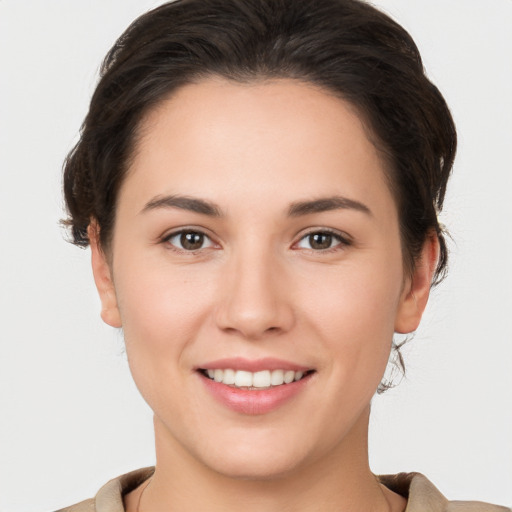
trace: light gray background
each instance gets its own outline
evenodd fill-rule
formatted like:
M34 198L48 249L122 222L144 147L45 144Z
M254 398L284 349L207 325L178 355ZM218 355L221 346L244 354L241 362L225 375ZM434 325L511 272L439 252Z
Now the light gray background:
M57 221L62 215L60 177L62 160L74 142L96 80L98 65L109 47L133 18L161 2L148 0L0 0L0 512L49 511L91 496L108 479L126 471L153 463L151 413L138 395L127 370L120 334L100 323L99 306L89 267L89 253L65 243ZM478 499L512 505L512 155L512 0L380 0L374 3L389 12L412 33L422 52L427 69L448 100L459 129L460 149L443 217L453 236L450 276L434 294L422 326L406 351L408 376L398 388L374 400L371 434L371 459L374 472L422 471L453 499Z

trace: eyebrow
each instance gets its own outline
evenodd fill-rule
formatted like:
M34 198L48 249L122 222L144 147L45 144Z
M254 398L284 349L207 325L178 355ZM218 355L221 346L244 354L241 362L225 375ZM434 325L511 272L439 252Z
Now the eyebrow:
M218 206L211 202L206 200L186 196L174 195L167 196L158 196L150 200L144 207L140 213L162 208L177 208L213 217L221 217L222 213Z
M340 209L350 209L362 212L371 216L372 212L366 205L358 201L348 198L340 196L332 196L312 200L300 201L291 204L288 211L288 216L292 217L296 217ZM213 217L222 217L223 214L221 210L215 203L202 199L178 195L170 195L166 196L157 196L149 201L143 208L141 213L162 208L177 208Z
M340 209L349 209L359 211L368 215L372 216L372 213L369 207L358 201L348 198L340 196L332 196L330 197L320 198L313 200L295 202L290 205L288 214L290 217L294 217Z

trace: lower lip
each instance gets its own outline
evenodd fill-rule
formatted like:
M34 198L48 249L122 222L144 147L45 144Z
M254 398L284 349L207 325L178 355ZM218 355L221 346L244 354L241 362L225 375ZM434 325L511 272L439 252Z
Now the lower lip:
M260 415L268 413L280 407L297 395L305 388L312 374L307 375L300 380L290 383L259 390L255 389L251 390L237 388L220 383L208 378L200 373L199 374L207 389L213 396L219 402L235 412L247 415Z

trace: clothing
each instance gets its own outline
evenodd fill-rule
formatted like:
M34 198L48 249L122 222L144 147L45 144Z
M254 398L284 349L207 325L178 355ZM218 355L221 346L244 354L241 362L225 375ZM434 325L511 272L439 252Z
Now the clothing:
M378 477L379 481L388 488L408 499L408 503L405 512L512 512L509 508L473 501L448 501L424 475L417 473L402 473L395 475L384 475ZM62 509L56 512L124 512L123 496L140 485L153 474L155 468L144 468L124 475L110 481L100 489L95 498L87 500L70 507Z

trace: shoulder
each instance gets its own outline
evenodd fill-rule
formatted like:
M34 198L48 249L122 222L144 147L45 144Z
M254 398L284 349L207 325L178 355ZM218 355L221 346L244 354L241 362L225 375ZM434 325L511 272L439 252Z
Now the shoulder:
M106 483L98 492L95 497L65 508L59 510L56 512L124 512L123 496L140 485L152 475L154 471L154 467L149 467L133 471L113 479Z
M446 512L512 512L512 508L505 507L482 502L478 501L450 501L446 509Z
M388 488L408 499L408 504L405 512L512 512L510 508L474 501L450 501L423 475L419 473L401 473L394 475L383 475L378 477L379 481Z
M96 512L95 504L93 499L89 499L76 504L69 507L63 508L55 512Z

